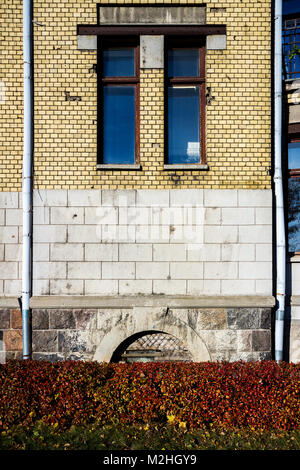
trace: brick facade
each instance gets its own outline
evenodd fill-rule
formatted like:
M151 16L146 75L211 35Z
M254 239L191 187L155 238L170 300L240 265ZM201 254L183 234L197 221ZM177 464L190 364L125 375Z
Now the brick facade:
M77 24L97 25L97 0L51 1L34 0L34 161L32 343L33 357L55 360L76 359L110 360L114 349L127 338L145 331L161 331L179 338L195 360L257 360L270 358L272 349L271 318L275 300L273 296L271 153L271 0L241 2L236 0L218 1L101 1L107 5L206 5L206 24L226 26L225 48L223 36L220 48L206 50L206 158L208 169L164 168L165 146L165 83L164 68L140 68L140 169L97 169L98 109L96 64L98 59L96 50L80 50L77 40ZM8 0L0 8L0 23L2 30L0 74L0 340L2 357L20 357L22 338L20 315L16 301L21 292L22 208L21 187L23 132L22 4L15 0ZM187 204L199 214L196 222L188 222L184 210ZM14 298L10 305L6 298Z
M35 113L35 175L34 184L36 189L127 189L234 188L269 189L271 184L269 172L271 163L271 0L244 2L230 0L222 3L215 1L206 2L206 20L208 24L225 24L227 29L227 50L209 50L206 54L206 83L212 98L206 110L206 140L208 171L172 171L163 169L164 144L163 140L164 84L163 69L141 69L141 90L140 97L141 119L141 171L120 171L96 170L97 158L97 77L91 68L97 61L97 52L77 50L76 24L97 24L97 0L73 2L47 2L36 0L34 4L34 67L35 89L34 93ZM21 191L22 143L22 43L22 4L14 0L9 0L0 6L0 18L4 39L1 43L2 55L0 66L0 78L5 85L5 101L0 108L0 136L2 144L0 151L0 190L5 191ZM65 92L81 98L81 101L66 101ZM123 2L119 4L140 5L148 2ZM201 4L204 2L182 1L183 5ZM167 1L166 5L181 3Z

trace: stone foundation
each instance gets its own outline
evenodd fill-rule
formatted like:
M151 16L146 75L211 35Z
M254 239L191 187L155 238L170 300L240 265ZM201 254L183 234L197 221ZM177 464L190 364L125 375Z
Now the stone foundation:
M32 359L56 361L65 360L87 360L110 361L114 352L120 345L138 333L141 335L159 332L168 333L178 338L190 353L193 361L208 361L267 360L271 359L271 308L265 307L230 308L226 307L218 308L129 307L124 308L32 308ZM0 341L2 362L9 359L17 359L22 357L22 334L21 313L19 309L6 308L0 310Z

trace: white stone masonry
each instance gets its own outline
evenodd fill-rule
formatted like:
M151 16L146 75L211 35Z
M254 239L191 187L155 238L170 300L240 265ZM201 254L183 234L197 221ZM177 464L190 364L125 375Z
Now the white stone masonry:
M175 190L34 190L33 232L33 295L132 295L136 294L199 295L272 295L272 195L270 190ZM0 193L0 294L17 296L21 294L22 232L22 201L20 193Z

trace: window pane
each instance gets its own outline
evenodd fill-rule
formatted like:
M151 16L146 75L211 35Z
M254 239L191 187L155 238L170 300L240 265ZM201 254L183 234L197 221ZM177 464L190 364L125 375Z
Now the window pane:
M289 143L288 148L288 168L291 169L299 169L300 167L300 142L296 142L292 143Z
M168 51L168 76L171 77L195 77L199 76L199 49L174 49Z
M199 87L168 87L168 164L199 163L200 159L200 96L200 92Z
M284 15L288 14L295 13L299 12L299 0L283 0L283 7L282 5Z
M288 183L288 248L290 252L300 251L300 178L289 178Z
M103 77L125 76L127 77L135 75L134 49L135 48L121 48L119 49L111 48L103 51Z
M294 79L298 77L300 73L300 57L297 52L300 46L300 24L298 24L299 18L297 19L292 19L284 21L283 26L283 50L284 54L285 76L286 79Z
M296 23L295 19L291 19L293 20L286 20L285 25L286 29L293 28L295 28Z
M103 115L104 126L103 139L103 163L124 164L131 164L135 163L135 86L104 86Z

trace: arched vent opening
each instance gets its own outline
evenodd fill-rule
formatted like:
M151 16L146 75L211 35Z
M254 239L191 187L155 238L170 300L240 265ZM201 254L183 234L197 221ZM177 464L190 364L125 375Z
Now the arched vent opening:
M180 362L189 362L193 360L189 352L181 341L174 336L160 331L148 331L142 333L136 334L127 339L117 348L112 357L111 362L121 362L125 363L140 362L150 362L155 361L162 362L164 361L169 362L173 361Z

